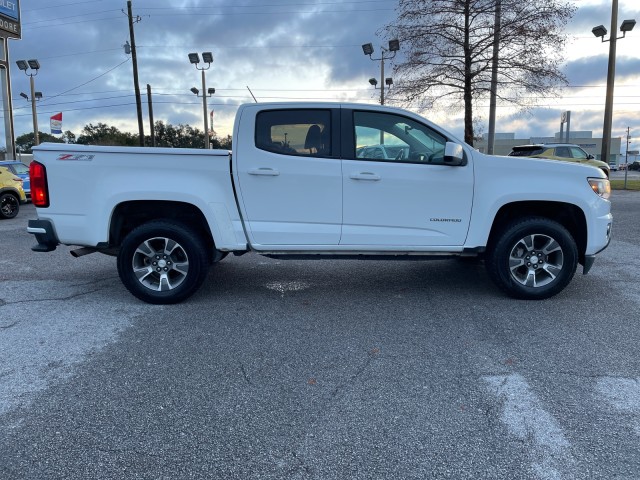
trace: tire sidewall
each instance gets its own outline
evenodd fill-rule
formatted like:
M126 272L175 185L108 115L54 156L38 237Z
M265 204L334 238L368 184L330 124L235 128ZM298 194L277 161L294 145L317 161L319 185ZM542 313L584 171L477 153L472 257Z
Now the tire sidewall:
M154 304L168 304L179 303L192 295L201 286L208 272L208 259L205 244L198 234L187 226L178 222L168 221L154 221L139 226L127 235L121 245L117 259L118 272L122 282L129 291L140 300ZM165 291L156 291L142 285L133 271L133 257L139 245L145 241L157 237L165 237L177 242L184 250L189 260L189 270L183 282L173 289Z
M525 299L545 299L555 295L565 288L573 277L577 268L578 254L576 243L567 229L557 222L544 218L530 218L510 225L503 232L492 247L487 259L487 269L493 281L508 294L514 298ZM534 287L525 286L513 279L509 264L509 256L516 242L529 235L545 235L555 240L562 247L563 257L563 265L561 271L553 281L545 286Z
M14 195L10 193L5 193L0 195L0 206L1 206L6 197L10 197L15 203L15 207L10 214L5 214L0 208L0 218L6 219L10 219L14 218L18 215L19 211L19 199Z

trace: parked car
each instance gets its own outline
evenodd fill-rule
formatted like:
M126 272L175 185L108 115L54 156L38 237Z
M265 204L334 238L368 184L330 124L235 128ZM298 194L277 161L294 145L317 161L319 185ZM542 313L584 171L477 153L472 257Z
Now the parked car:
M26 195L27 199L31 199L31 194L29 173L29 169L26 165L21 162L17 160L6 160L4 161L0 161L0 166L8 168L10 172L14 174L23 179L23 188Z
M7 219L13 218L18 214L20 204L26 202L26 196L22 186L23 182L21 178L17 176L6 167L0 166L0 218Z
M595 159L593 155L589 154L576 144L559 144L538 144L515 146L509 154L509 156L519 156L576 162L583 164L590 165L600 168L608 178L610 173L610 167L607 163Z
M611 172L612 171L616 171L618 170L618 166L616 162L610 162L609 164Z
M634 162L628 165L628 170L640 170L640 161L634 161Z

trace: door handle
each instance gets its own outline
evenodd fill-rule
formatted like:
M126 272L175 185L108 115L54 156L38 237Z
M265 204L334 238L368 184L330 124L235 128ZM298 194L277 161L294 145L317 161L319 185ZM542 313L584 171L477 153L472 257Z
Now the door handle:
M381 176L371 172L361 172L359 173L352 173L350 176L351 179L358 180L379 181L381 180Z
M260 168L256 168L248 170L248 174L252 175L273 176L278 176L279 172L277 170L270 168L266 167L262 167Z

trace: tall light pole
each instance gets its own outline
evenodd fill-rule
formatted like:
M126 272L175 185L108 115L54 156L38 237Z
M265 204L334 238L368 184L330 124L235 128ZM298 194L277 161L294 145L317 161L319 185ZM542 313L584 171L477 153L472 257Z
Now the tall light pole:
M611 34L609 39L605 41L604 37L607 33L607 29L602 25L593 28L592 32L596 37L600 37L603 42L610 42L608 65L607 81L602 143L601 160L609 164L611 133L612 127L613 105L615 74L616 50L616 43L617 39L624 38L627 32L631 31L636 24L636 20L624 20L619 28L623 33L622 37L617 37L616 34L618 11L618 0L612 0L611 30Z
M393 82L391 77L385 79L384 74L384 61L395 57L397 51L399 50L400 46L399 40L395 39L389 41L388 48L381 46L381 58L373 58L374 49L372 43L363 44L362 47L364 54L369 56L372 61L380 61L380 104L384 106L384 85L386 84L389 89ZM376 89L377 81L374 77L368 81ZM390 53L390 55L385 55L385 53Z
M34 78L38 73L40 66L37 59L31 59L27 61L23 60L16 61L18 68L23 71L26 75L30 77L30 90L31 92L30 97L23 93L19 94L24 98L31 102L32 108L33 125L34 133L34 146L39 145L39 137L37 116L36 101L42 98L42 92L35 92L35 83ZM29 69L36 72L34 73L27 73Z
M215 89L211 88L207 90L206 85L205 70L208 70L213 60L212 52L202 52L202 59L203 63L207 63L207 67L199 67L200 59L198 53L189 53L188 56L190 63L194 65L196 69L201 71L202 77L202 92L204 120L205 145L205 149L210 149L209 131L207 113L207 97L212 95L215 93ZM195 86L190 90L199 97L199 91Z

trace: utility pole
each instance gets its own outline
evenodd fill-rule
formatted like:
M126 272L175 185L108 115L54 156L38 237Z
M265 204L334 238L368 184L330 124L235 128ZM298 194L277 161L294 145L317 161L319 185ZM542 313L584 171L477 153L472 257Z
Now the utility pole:
M500 43L501 6L501 0L496 0L496 5L494 25L493 55L492 64L492 71L490 91L490 106L488 132L488 139L487 152L490 156L494 154L495 136L495 126L496 112L497 94L498 72L499 47Z
M142 114L141 97L139 85L136 48L133 23L134 24L132 12L132 4L131 0L127 0L127 4L130 36L131 50L133 69L134 84L136 100L140 146L144 146L144 134ZM141 20L139 16L136 16L135 24Z
M40 144L39 137L39 129L38 125L36 104L35 87L34 77L33 74L30 78L31 103L32 111L33 122L34 134L34 146L38 146Z
M148 102L149 116L150 128L151 146L154 147L156 146L154 127L153 111L152 98L151 88L150 84L147 84L147 92Z
M630 136L630 127L628 127L627 130L626 148L625 159L625 164L626 168L625 169L624 188L626 191L627 187L628 167L628 156Z

